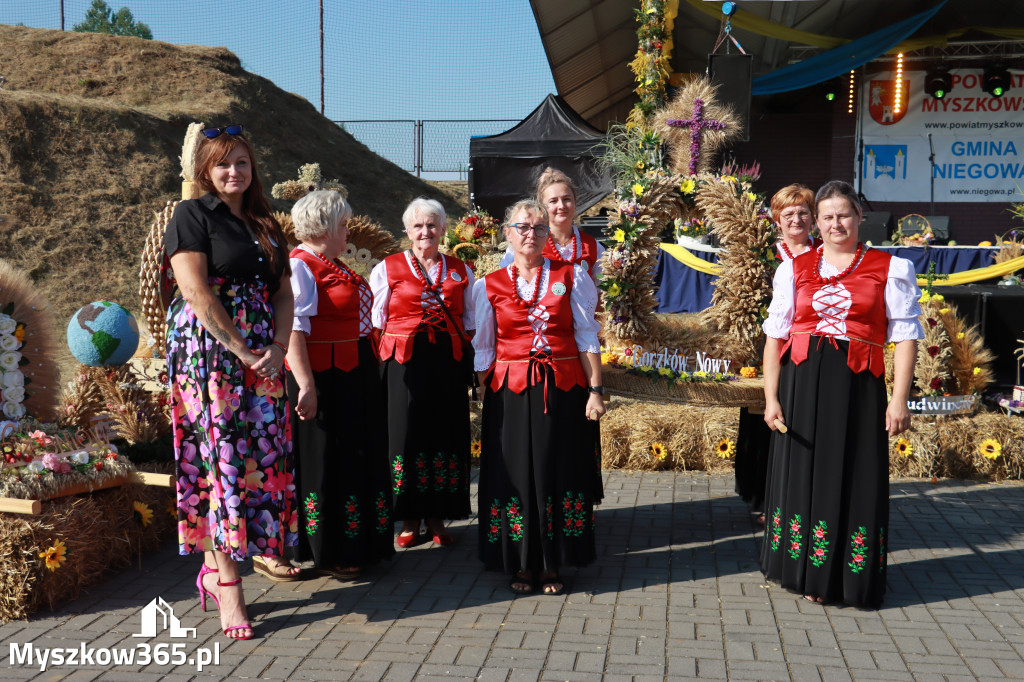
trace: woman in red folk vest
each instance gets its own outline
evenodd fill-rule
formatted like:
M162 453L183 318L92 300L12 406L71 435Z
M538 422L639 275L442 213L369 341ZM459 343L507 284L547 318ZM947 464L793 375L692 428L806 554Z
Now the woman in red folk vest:
M580 231L574 224L576 213L576 188L572 180L564 172L548 166L542 173L537 182L536 200L547 209L550 231L543 249L543 256L553 261L566 262L581 266L596 281L600 273L599 260L605 249L595 238ZM507 267L514 260L511 245L500 263L501 267Z
M786 424L788 433L773 433L766 496L766 529L760 564L765 576L817 603L838 601L858 607L879 608L886 587L886 556L889 544L888 439L910 427L907 400L914 372L917 339L923 338L914 268L909 261L866 247L857 240L862 211L852 186L835 180L822 187L816 195L817 222L824 242L820 249L809 250L780 265L775 275L773 298L764 327L767 337L764 358L766 423L774 429L776 419ZM895 343L893 395L887 404L883 345Z
M412 248L387 258L374 268L370 281L374 296L373 325L381 330L380 347L387 398L388 435L395 517L402 520L402 529L396 540L399 547L407 547L420 542L421 519L434 543L443 546L453 543L443 520L467 518L470 512L469 491L470 459L468 392L464 378L462 340L474 327L470 293L473 282L472 274L461 260L438 253L439 238L446 228L446 214L438 201L419 198L410 203L402 217Z
M751 516L758 525L764 525L764 500L771 432L764 422L763 415L749 412L746 408L741 408L734 462L736 492L747 503ZM779 263L792 260L795 256L818 247L822 242L809 234L813 224L814 192L804 185L792 184L777 191L771 201L771 214L779 232L780 238L776 245L776 254Z
M372 293L366 281L337 258L346 246L351 209L339 192L315 191L298 200L291 211L296 237L302 242L290 253L291 283L296 305L287 357L289 370L288 392L294 412L293 446L297 454L297 479L301 513L300 542L292 557L302 562L311 558L319 571L344 579L357 578L361 568L393 555L390 480L387 458L383 392L371 332Z
M517 594L561 594L565 586L558 572L562 566L585 566L595 558L593 507L599 496L593 485L598 473L592 421L604 415L600 366L599 326L593 317L598 298L595 283L580 266L542 256L548 230L546 208L534 200L522 200L511 207L506 216L505 235L514 252L513 262L482 279L474 291L477 327L475 364L485 391L482 426L483 438L479 484L479 554L487 569L512 573L509 588Z

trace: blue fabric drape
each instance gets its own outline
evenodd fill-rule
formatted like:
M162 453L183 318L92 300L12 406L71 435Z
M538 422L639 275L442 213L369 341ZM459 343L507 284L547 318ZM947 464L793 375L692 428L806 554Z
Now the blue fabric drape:
M870 34L805 60L760 76L752 80L752 96L765 95L805 88L847 73L875 59L913 34L943 6L947 0L943 0L931 9Z
M688 267L663 251L659 250L659 259L654 282L659 286L656 296L658 303L656 313L675 313L698 312L710 306L716 278ZM987 267L993 264L997 249L981 247L977 248L893 247L873 247L911 261L919 275L927 273L929 262L935 261L937 274L948 274ZM710 262L717 262L716 253L695 251L694 254ZM940 279L935 285L943 285Z

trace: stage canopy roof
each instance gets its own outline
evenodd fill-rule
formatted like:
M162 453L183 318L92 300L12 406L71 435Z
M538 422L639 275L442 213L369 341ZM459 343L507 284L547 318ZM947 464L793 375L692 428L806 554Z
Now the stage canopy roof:
M1024 2L1004 0L902 0L873 0L755 1L739 0L739 9L731 19L732 33L747 52L754 55L754 79L818 55L935 8L942 7L888 53L902 50L915 56L954 59L985 59L1000 54L1016 64L1024 61ZM636 0L530 0L558 92L573 109L598 129L605 130L610 121L624 121L636 100L632 73L627 66L636 53ZM667 5L677 7L672 30L672 70L678 73L703 73L721 27L721 1L668 0ZM956 62L955 66L972 66L966 62Z

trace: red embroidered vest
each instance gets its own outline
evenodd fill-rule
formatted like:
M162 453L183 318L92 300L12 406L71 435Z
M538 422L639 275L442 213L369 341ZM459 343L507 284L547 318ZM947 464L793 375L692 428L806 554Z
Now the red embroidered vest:
M504 384L514 393L522 393L528 386L542 380L543 376L538 370L530 377L530 356L535 334L528 317L530 309L517 303L513 283L507 268L502 268L486 276L487 297L494 311L496 320L496 361L490 387L496 391ZM537 308L543 306L548 314L547 327L543 333L550 348L550 359L534 361L533 365L548 365L553 367L556 387L565 392L574 386L587 386L574 335L573 320L570 298L573 282L573 265L566 262L550 261L547 291L539 301Z
M593 237L580 231L580 242L582 246L581 256L577 259L570 261L575 264L581 264L594 279L594 269L597 259L597 242ZM553 262L568 262L557 250L552 239L549 239L545 244L542 255Z
M417 275L411 269L405 252L386 257L388 284L391 292L387 310L387 320L380 340L379 355L382 361L392 358L404 365L412 356L414 338L419 330L432 335L437 331L447 330L452 340L453 357L458 362L462 357L462 344L460 334L462 322L464 297L468 282L466 267L462 260L438 254L442 261L440 272L445 273L440 292L450 315L459 326L458 330L439 310L437 316L429 315L421 300L424 287ZM431 326L427 331L420 330L420 325L426 322ZM428 294L435 301L434 294Z
M884 295L891 257L888 253L868 248L860 263L850 275L839 281L850 293L850 307L843 319L849 340L848 366L855 373L867 370L877 377L885 372L883 350L888 324ZM816 330L821 319L815 310L813 298L821 286L814 270L817 262L815 250L798 255L793 261L796 302L793 324L789 338L782 348L783 354L788 348L792 362L799 364L807 358L811 335L826 337L840 335L833 329Z
M310 333L306 340L307 353L312 371L319 372L335 367L344 371L351 371L358 363L358 344L361 313L368 316L369 310L361 311L359 288L354 282L347 281L313 254L301 248L296 248L288 255L303 261L310 269L317 283L317 314L309 318Z

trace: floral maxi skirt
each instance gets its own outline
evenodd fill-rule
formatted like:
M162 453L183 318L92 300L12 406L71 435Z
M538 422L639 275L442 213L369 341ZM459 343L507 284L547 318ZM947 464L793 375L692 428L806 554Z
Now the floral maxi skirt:
M167 366L172 402L172 419L176 466L177 508L180 554L214 550L226 553L237 561L254 555L281 556L283 548L297 543L294 470L288 410L282 376L272 380L259 377L204 329L189 304L179 296L173 300L168 312ZM273 339L273 313L266 286L211 278L210 285L250 348L271 346Z

